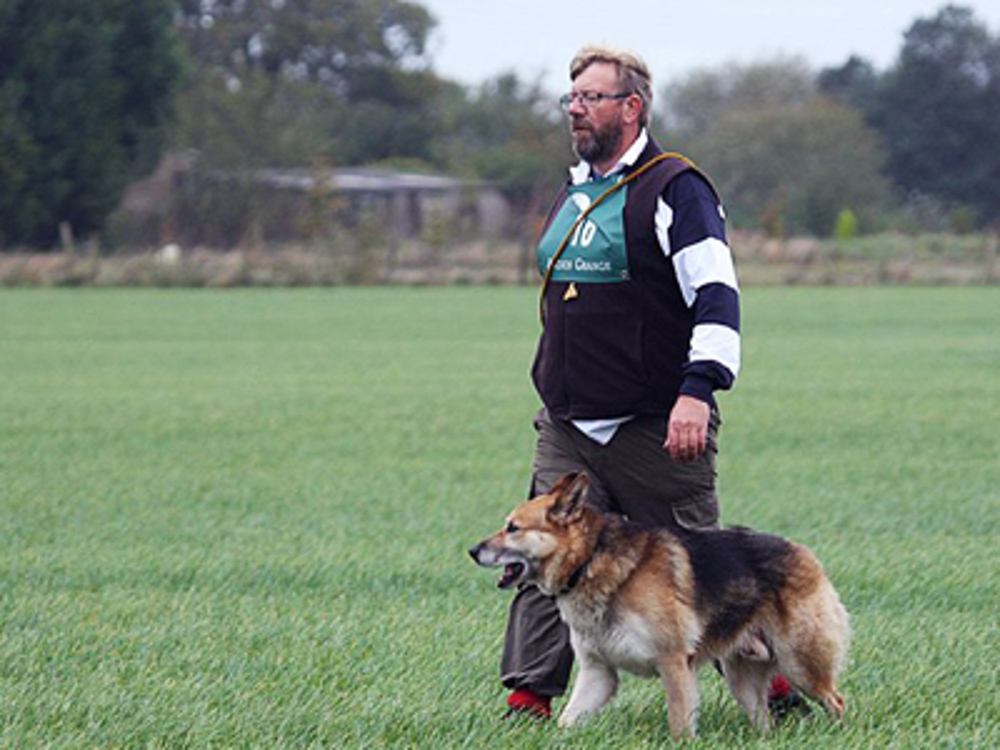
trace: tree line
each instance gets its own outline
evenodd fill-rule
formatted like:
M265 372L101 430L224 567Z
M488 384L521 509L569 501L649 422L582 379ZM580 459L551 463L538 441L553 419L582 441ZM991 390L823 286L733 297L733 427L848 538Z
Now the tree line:
M94 0L0 0L0 248L55 246L61 225L80 236L106 236L111 216L128 182L148 173L167 150L196 153L199 168L246 175L263 168L371 165L438 171L496 184L522 213L537 217L572 157L554 93L511 72L468 88L436 74L426 45L436 20L420 3L399 0ZM997 226L1000 213L1000 39L968 8L948 4L931 17L917 19L905 33L895 64L880 72L860 56L818 73L797 58L700 70L658 90L652 127L659 140L694 157L716 179L735 226L781 235L807 233L822 236L886 230L966 230Z

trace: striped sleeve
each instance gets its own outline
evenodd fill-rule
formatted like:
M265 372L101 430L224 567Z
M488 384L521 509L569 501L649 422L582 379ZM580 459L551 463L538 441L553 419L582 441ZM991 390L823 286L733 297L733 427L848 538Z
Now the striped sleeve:
M656 230L660 243L671 262L685 303L694 310L694 323L681 392L711 403L713 391L731 388L740 370L740 325L739 290L731 251L726 240L724 211L710 186L695 172L686 172L671 182L659 202L656 217Z

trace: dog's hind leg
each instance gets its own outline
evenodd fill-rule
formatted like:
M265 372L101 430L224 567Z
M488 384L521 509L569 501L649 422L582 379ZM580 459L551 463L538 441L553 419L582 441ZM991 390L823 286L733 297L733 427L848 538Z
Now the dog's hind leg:
M676 740L685 737L694 737L696 733L698 702L698 689L696 667L693 658L681 652L668 654L660 659L659 670L667 695L668 720L672 736Z
M614 668L586 653L578 654L579 668L570 699L560 715L558 723L560 727L569 727L585 716L600 711L613 697L618 687L618 676Z
M753 726L761 732L767 732L771 727L770 714L768 708L768 686L775 670L774 662L748 658L737 654L729 657L722 662L722 670L733 696L746 712Z

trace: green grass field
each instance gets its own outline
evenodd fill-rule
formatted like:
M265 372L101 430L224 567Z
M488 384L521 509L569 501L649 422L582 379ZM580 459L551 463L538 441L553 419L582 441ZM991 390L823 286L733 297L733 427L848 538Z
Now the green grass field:
M536 403L527 375L537 330L533 291L519 288L381 288L280 291L0 290L0 746L34 748L236 748L377 747L644 748L670 744L659 685L627 678L613 707L577 731L559 732L553 724L502 723L497 667L508 598L465 554L526 492ZM834 748L1000 747L1000 291L995 288L751 288L744 293L744 370L736 390L724 396L720 487L725 519L793 536L817 550L852 614L856 640L842 686L850 708L845 722L834 726L816 711L759 740L712 671L703 672L700 744L710 747Z

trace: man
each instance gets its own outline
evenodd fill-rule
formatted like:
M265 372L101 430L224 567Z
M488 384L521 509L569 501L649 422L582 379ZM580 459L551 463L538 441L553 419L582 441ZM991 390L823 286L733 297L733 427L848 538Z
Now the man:
M569 118L573 147L581 162L570 169L570 180L557 197L538 247L539 267L544 276L542 295L543 328L533 368L533 381L544 405L536 420L537 438L531 494L547 491L561 474L584 470L592 477L591 499L639 523L672 527L712 527L720 520L714 473L720 420L713 392L732 387L740 365L739 292L719 199L709 181L685 158L664 154L647 132L652 96L650 73L639 56L612 48L589 46L581 50L570 64L572 90L560 100ZM521 588L512 603L501 667L503 685L511 689L509 710L548 717L552 698L565 692L573 659L567 632L553 602L533 587Z

